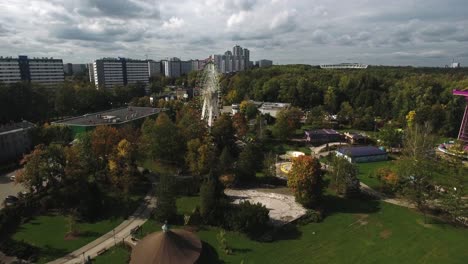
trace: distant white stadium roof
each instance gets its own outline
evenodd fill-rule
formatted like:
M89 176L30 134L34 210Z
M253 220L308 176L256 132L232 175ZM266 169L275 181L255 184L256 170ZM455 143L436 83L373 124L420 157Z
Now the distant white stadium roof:
M321 63L320 68L325 69L365 69L369 66L365 64L355 63L341 63L339 64L322 64Z

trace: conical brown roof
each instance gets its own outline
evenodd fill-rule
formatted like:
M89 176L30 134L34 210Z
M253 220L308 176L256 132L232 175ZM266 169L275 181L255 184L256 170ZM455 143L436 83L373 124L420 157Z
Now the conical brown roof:
M156 232L149 235L143 239L133 248L131 257L130 264L192 264L199 258L202 248L202 244L199 238L191 232L179 229L169 230L165 232Z

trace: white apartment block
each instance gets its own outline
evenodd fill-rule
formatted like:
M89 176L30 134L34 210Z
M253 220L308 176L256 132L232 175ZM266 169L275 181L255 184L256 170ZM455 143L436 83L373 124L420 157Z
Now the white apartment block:
M33 58L31 59L26 56L20 56L17 58L8 58L0 57L0 81L9 84L21 81L25 81L38 83L47 87L53 87L64 82L64 73L63 62L61 59L45 58Z
M150 83L149 82L149 73L148 62L146 61L126 61L125 66L126 64L126 72L127 84L134 84L138 82L146 84Z
M123 72L122 61L114 59L103 59L101 60L96 60L93 64L94 75L94 79L95 85L97 89L112 89L116 86L124 86L124 79Z
M49 86L55 86L64 82L64 76L63 61L60 59L30 59L29 62L30 79L32 83L33 82Z
M2 82L8 84L15 83L21 81L21 74L18 60L16 59L6 58L0 57L0 82Z

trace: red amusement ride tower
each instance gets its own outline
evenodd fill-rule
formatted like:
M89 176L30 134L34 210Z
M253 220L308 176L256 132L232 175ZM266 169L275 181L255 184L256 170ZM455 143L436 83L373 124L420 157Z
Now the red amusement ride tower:
M464 96L466 100L467 104L465 108L464 115L461 124L458 136L458 139L466 143L468 143L468 91L465 91L453 90L453 94L455 95ZM468 147L468 146L465 148L466 150Z

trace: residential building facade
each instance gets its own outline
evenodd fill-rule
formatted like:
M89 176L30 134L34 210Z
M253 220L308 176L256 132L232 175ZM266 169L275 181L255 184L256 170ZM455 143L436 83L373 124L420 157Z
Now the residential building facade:
M219 72L224 73L236 72L245 70L250 67L250 52L248 49L240 47L239 45L234 46L232 51L227 51L222 55L213 55L213 60L216 65Z
M26 56L21 55L16 58L7 57L9 58L0 57L0 81L7 83L14 83L20 81L25 81L38 83L47 87L54 87L64 82L64 68L62 59L44 58L29 58Z

